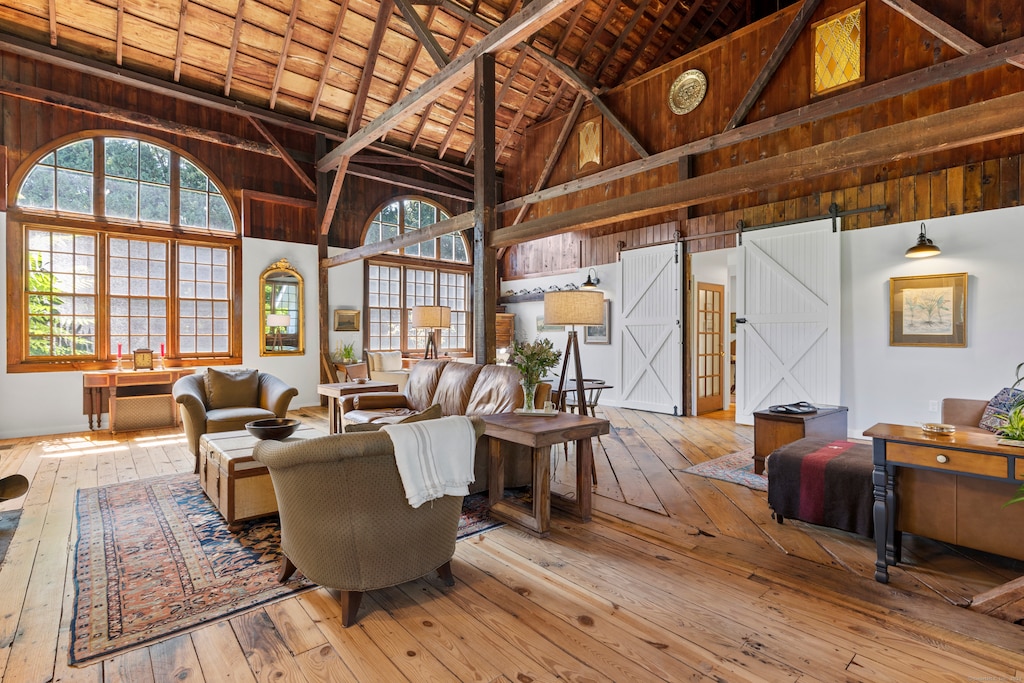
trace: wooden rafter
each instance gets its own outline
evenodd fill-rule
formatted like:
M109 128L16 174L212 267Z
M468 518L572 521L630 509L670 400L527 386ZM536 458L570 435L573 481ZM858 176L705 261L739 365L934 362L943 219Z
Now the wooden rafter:
M325 54L325 60L314 96L312 102L310 113L310 121L315 120L324 88L331 70L331 66L337 46L349 4L349 0L342 0L336 18L332 36Z
M515 114L510 124L506 130L498 146L495 156L496 159L500 159L505 149L512 141L520 123L525 115L538 90L543 86L550 68L545 62L534 81L530 90L527 94L523 105L517 109Z
M422 85L391 107L376 119L343 142L320 161L320 171L335 168L343 156L349 156L380 138L411 116L415 115L427 102L435 100L442 93L466 79L477 56L487 53L494 53L513 45L526 35L534 32L565 11L575 6L581 0L535 0L511 18L464 52L436 75L426 80Z
M407 88L412 75L414 72L419 55L423 48L422 43L417 43L414 47L400 81L396 90L399 99ZM431 7L427 16L424 22L429 26L437 10L437 7Z
M56 0L48 0L48 7L49 31L50 46L56 47L57 43L57 23Z
M1024 109L1024 91L807 147L680 181L652 189L581 207L496 231L490 246L497 248L566 232L593 229L601 226L743 194L898 160L990 141L1024 133L1024 120L1019 115Z
M377 255L430 240L457 231L466 230L474 225L474 213L470 211L420 229L407 232L385 240L351 249L344 253L331 257L324 262L325 267L332 267L362 260Z
M588 37L584 45L577 55L573 67L577 70L584 61L587 54L591 51L618 8L619 3L615 2L608 2L606 7L595 26L589 33ZM599 74L595 74L595 81L599 76Z
M504 98L525 61L527 54L527 50L520 50L516 59L512 66L509 70L496 97L496 106L500 106ZM463 165L468 165L474 154L476 142L474 135L474 139L470 144L464 157ZM500 157L500 154L496 156Z
M430 120L431 113L435 104L432 100L426 106L420 116L420 120L413 135L410 148L414 150L418 147L423 133ZM458 55L468 34L470 27L470 22L464 21L454 43L451 51L448 56L448 63ZM399 97L404 90L399 90ZM410 69L414 66L410 62Z
M696 48L699 42L708 32L718 20L723 12L729 4L731 0L720 0L715 8L694 36L683 50L684 54Z
M618 37L605 57L595 72L597 76L598 80L625 42L630 36L649 6L652 0L642 0L636 9L631 12L630 18L620 32Z
M189 0L180 0L179 18L175 51L173 78L174 82L179 82L183 55L183 47L189 2Z
M123 54L123 42L124 4L125 0L118 0L117 7L117 13L115 35L115 62L118 66L122 66Z
M800 34L821 0L804 0L803 4L788 27L759 73L735 110L724 130L730 130L739 125L745 118Z
M661 65L663 59L666 55L677 43L685 30L694 19L704 3L704 0L695 0L689 7L686 13L680 21L676 28L651 62L649 66Z
M445 133L439 146L437 154L438 158L443 158L449 146L451 141L458 129L459 124L467 112L469 105L473 99L473 88L468 88L454 115L451 123Z
M1008 57L1024 54L1024 36L978 52L934 65L851 91L721 133L652 155L648 158L626 163L614 168L597 172L573 181L506 201L498 205L498 211L507 211L519 208L525 204L549 200L677 162L680 157L719 149L883 101L986 70L1006 61Z
M558 104L560 102L569 86L564 80L561 80L554 94L545 109L540 116L540 120L545 120L551 115Z
M344 156L340 158L327 200L325 204L325 211L321 222L320 231L320 235L328 235L340 195L344 180L350 160L349 156Z
M350 113L347 131L350 138L360 129L363 115L380 49L394 6L394 0L381 0L378 14L367 50L367 57L358 86L353 107ZM329 159L333 152L327 154Z
M956 50L964 54L969 54L983 50L984 46L910 0L881 0L887 5L906 17ZM1018 59L1008 59L1007 63L1020 68L1024 68L1024 60Z
M459 177L434 168L430 168L421 164L421 168L437 176L446 180L456 186L464 188L472 192L473 187L473 183L465 181L464 179Z
M626 79L636 63L645 51L660 29L680 1L681 0L670 0L665 5L643 40L627 62L619 75L615 85L621 84Z
M558 41L553 48L552 54L557 56L563 48L566 42L578 24L586 7L586 3L581 3L572 14L567 23Z
M469 202L473 202L473 195L471 190L459 190L450 186L391 173L377 169L350 163L347 170L347 175L365 178L415 190L425 192Z
M447 65L449 61L444 51L430 30L428 24L419 15L409 0L396 0L394 1L406 22L413 30L419 40L421 49L425 50L439 69ZM428 17L433 15L431 11Z
M276 105L276 101L280 84L287 62L289 49L297 17L300 0L293 0L291 9L284 32L282 48L272 85L269 102L269 108L274 109Z
M308 189L315 194L316 192L316 184L302 169L292 156L269 130L262 121L254 117L250 116L249 121L260 133L278 152L285 163Z
M241 30L244 22L244 11L246 0L238 0L235 16L235 21L226 69L224 89L224 96L228 97L230 94L233 72L237 56L237 52Z

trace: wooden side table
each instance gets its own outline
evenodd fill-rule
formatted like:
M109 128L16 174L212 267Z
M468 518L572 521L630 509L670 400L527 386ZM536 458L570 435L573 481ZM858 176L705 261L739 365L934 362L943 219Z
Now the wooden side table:
M398 384L369 380L361 383L353 382L318 384L318 394L328 398L328 417L330 433L335 434L342 433L342 418L339 403L341 397L352 394L382 392L398 392Z
M818 410L813 413L802 414L776 413L766 410L754 411L754 471L758 474L763 474L765 458L777 448L806 437L818 437L834 439L844 439L848 438L847 421L848 408L843 406L817 405Z
M490 439L490 454L488 484L491 512L495 517L517 525L541 537L550 535L550 511L552 504L568 512L584 522L590 521L592 506L591 484L593 468L592 437L610 433L610 424L607 420L569 413L559 412L550 417L509 413L479 416L485 424L484 435ZM503 499L504 483L504 466L501 440L531 447L533 464L532 485L532 507L528 510ZM576 499L552 496L550 488L550 445L576 441Z

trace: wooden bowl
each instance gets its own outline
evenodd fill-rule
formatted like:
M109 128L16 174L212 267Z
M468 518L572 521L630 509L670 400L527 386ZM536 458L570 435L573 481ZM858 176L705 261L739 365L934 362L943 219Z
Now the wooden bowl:
M252 435L258 439L265 440L282 440L294 433L301 423L299 420L290 418L269 418L250 422L245 425L246 430Z

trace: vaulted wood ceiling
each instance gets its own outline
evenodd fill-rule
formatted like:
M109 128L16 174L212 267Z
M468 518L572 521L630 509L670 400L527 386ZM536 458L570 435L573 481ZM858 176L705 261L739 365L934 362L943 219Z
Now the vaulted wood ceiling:
M102 62L337 130L342 137L359 131L484 37L500 23L522 10L521 0L139 0L0 0L0 31L73 55ZM598 94L745 25L781 3L760 3L753 0L582 0L519 44L497 54L497 166L502 167L528 125L569 109L580 87ZM384 142L425 156L467 166L472 164L474 118L471 79L465 79L387 133Z

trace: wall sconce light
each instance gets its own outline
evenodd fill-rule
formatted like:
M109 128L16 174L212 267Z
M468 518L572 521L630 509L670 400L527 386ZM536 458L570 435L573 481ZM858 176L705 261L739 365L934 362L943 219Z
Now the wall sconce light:
M587 278L585 282L579 287L582 289L596 289L600 281L598 277L594 268L589 268Z
M921 222L920 233L915 245L909 248L905 253L905 257L910 258L924 258L934 256L941 253L940 249L931 239L927 238L925 223Z

